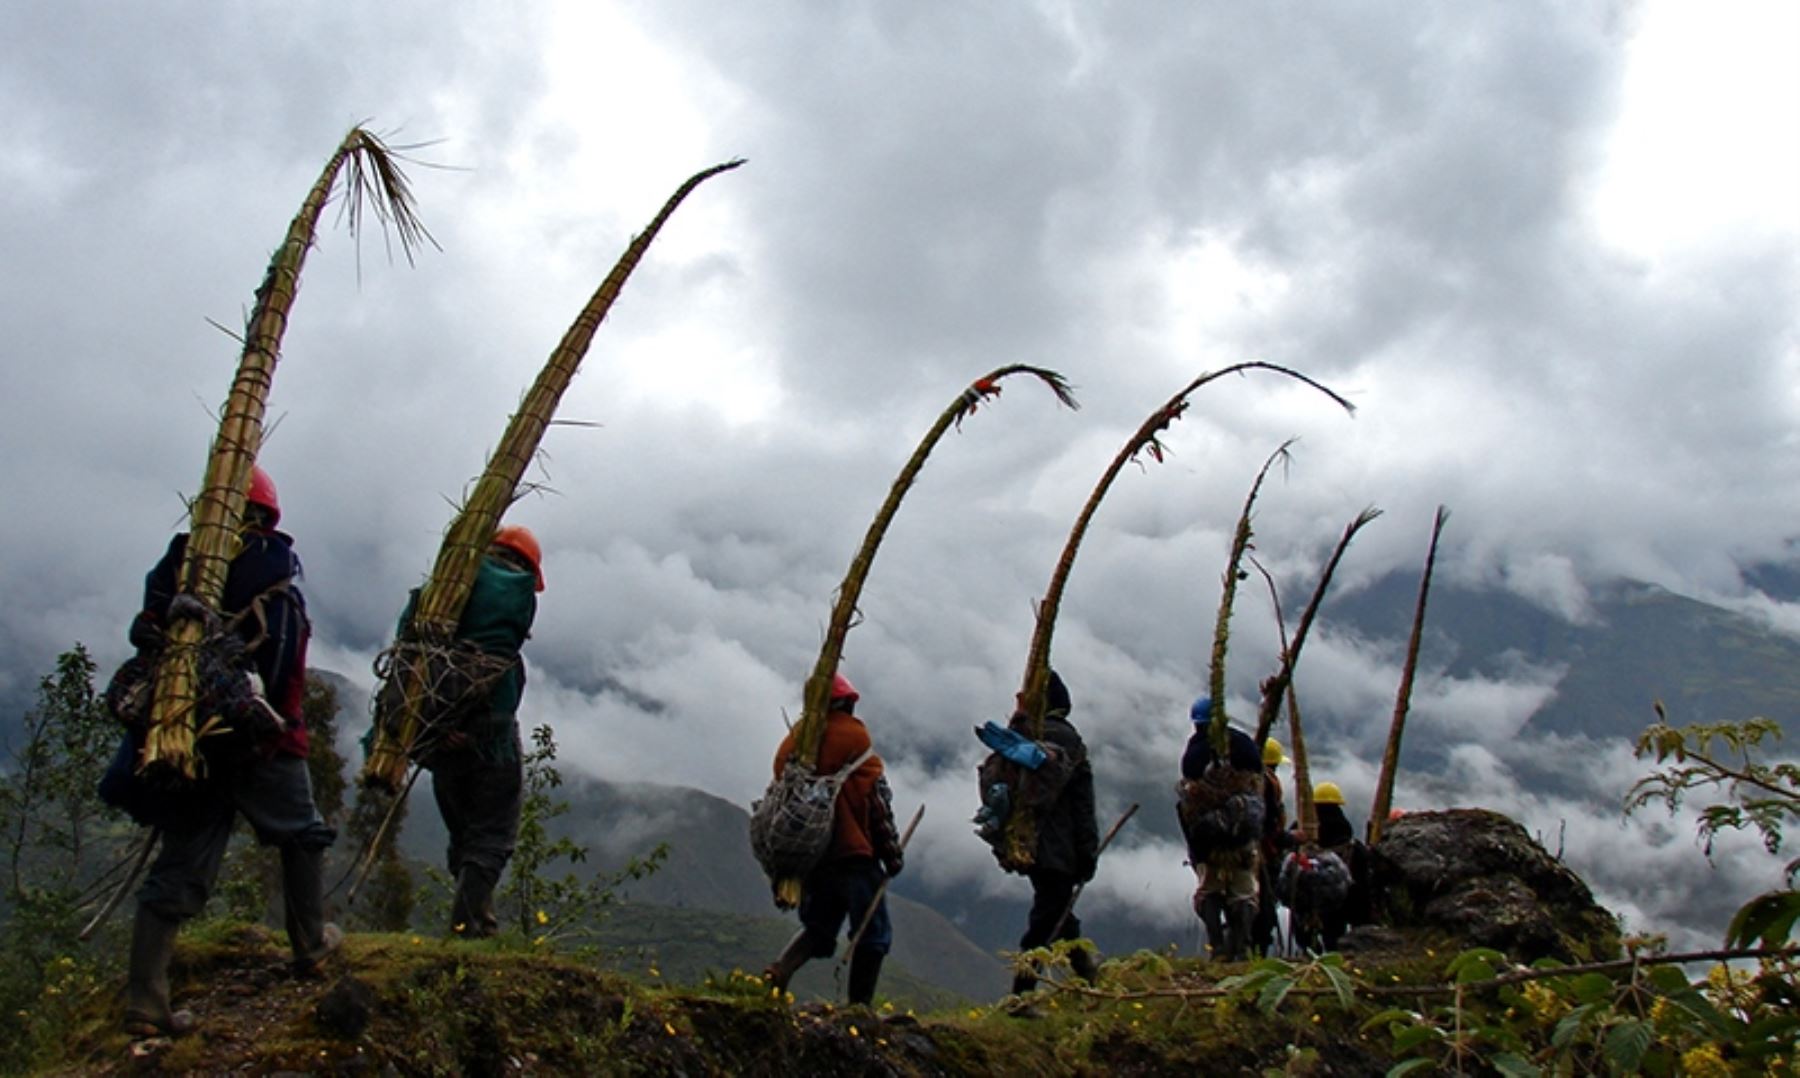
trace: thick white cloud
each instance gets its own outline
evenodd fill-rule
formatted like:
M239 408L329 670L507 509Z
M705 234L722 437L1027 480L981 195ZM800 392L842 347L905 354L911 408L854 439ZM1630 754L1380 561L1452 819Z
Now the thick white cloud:
M834 589L890 481L929 423L967 381L1002 363L1033 362L1068 374L1084 406L1071 414L1021 380L939 445L876 559L845 661L909 796L931 800L919 865L973 882L995 875L964 823L974 721L1005 715L1022 669L1036 600L1089 486L1147 413L1199 372L1256 357L1306 370L1356 401L1354 420L1311 391L1261 373L1208 386L1166 437L1169 460L1126 469L1093 523L1065 596L1055 644L1109 783L1166 764L1203 677L1227 536L1253 471L1282 440L1299 435L1292 470L1265 489L1256 520L1259 554L1289 589L1308 587L1322 551L1364 505L1388 510L1351 548L1344 585L1418 564L1435 506L1454 509L1439 571L1511 589L1576 618L1591 582L1623 573L1689 591L1741 595L1740 561L1785 554L1791 526L1767 507L1794 501L1797 359L1792 74L1764 52L1730 53L1737 97L1713 102L1719 158L1787 182L1734 182L1718 169L1662 185L1643 134L1668 70L1692 90L1713 51L1669 35L1672 5L1195 9L1189 5L949 7L558 4L483 14L403 2L320 15L214 2L164 9L10 3L0 55L0 245L3 249L0 521L0 696L13 700L75 639L116 659L144 571L181 520L237 350L207 319L234 327L301 196L344 129L362 119L411 143L419 207L442 248L391 264L379 237L325 230L310 256L270 406L280 421L265 450L307 565L321 660L360 678L520 394L619 252L682 178L735 155L749 163L697 190L658 239L601 331L561 411L536 477L554 489L513 511L544 538L551 584L531 646L530 720L554 720L569 758L608 777L690 783L747 802L814 657ZM1377 743L1353 717L1387 713L1395 645L1320 635L1301 684L1345 770ZM1420 685L1419 712L1493 749L1554 686L1555 671L1521 670L1504 681ZM1247 589L1234 624L1232 693L1246 701L1276 652L1265 601ZM1508 793L1508 765L1467 759L1470 780L1542 818L1551 808ZM1772 41L1792 13L1734 6L1729 24ZM1168 902L1162 884L1137 897L1104 884L1096 908ZM1684 228L1632 244L1631 230L1674 213Z

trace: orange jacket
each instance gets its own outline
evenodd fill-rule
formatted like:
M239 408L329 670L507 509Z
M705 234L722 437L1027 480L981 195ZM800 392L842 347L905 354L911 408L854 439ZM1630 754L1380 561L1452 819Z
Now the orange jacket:
M875 857L876 813L886 812L876 791L877 782L884 772L879 755L871 755L845 780L836 802L832 841L823 860L829 861L857 857ZM821 740L817 770L820 775L835 773L873 745L864 722L852 715L841 712L829 712ZM773 774L779 778L793 751L793 734L790 730L781 743L773 761Z

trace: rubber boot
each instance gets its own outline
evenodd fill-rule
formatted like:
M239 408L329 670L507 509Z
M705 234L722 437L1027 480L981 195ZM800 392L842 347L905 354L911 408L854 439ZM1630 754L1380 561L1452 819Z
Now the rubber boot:
M1199 915L1205 927L1209 949L1215 959L1222 959L1226 956L1228 945L1225 923L1225 905L1223 897L1217 894L1206 894L1199 905Z
M451 913L451 933L459 937L475 939L492 937L498 932L498 921L493 905L494 879L473 864L465 864L458 873Z
M1098 963L1093 953L1085 947L1076 947L1071 950L1069 955L1072 969L1076 976L1090 984L1096 983L1098 974Z
M338 926L324 920L323 881L324 850L297 846L284 846L281 850L286 927L293 955L293 971L299 977L317 977L325 959L342 945L342 933Z
M1257 906L1254 899L1238 899L1230 902L1226 912L1226 956L1228 961L1240 961L1248 955L1253 937Z
M180 922L164 918L140 903L134 922L124 1000L123 1024L127 1033L139 1038L184 1033L194 1027L193 1015L186 1010L172 1011L170 1007L168 970L173 954Z
M792 938L777 957L763 972L764 980L775 990L785 992L792 977L812 956L805 932L801 931Z
M850 1005L871 1005L885 954L859 947L853 954L849 967L847 995Z

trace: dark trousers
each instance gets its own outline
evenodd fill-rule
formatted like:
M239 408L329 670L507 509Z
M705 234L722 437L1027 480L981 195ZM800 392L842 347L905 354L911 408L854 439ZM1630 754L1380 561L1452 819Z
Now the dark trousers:
M875 896L886 876L874 858L859 857L821 864L804 879L799 914L813 958L828 958L833 954L840 929L853 934L874 903L874 913L857 947L858 952L886 955L891 947L892 931L884 896L877 902Z
M282 754L266 759L253 758L242 763L212 797L179 822L164 825L161 848L136 896L141 904L167 920L181 922L199 914L216 883L237 815L241 813L252 827L260 844L279 847L285 862L295 851L322 851L335 841L336 831L325 824L314 802L305 758ZM315 903L318 896L290 896L289 900L308 897Z
M1028 917L1028 927L1018 943L1022 951L1040 947L1057 940L1077 939L1082 935L1080 919L1071 912L1057 931L1057 923L1067 909L1075 888L1079 882L1074 876L1046 869L1034 869L1028 874L1033 890L1033 901Z
M432 785L434 798L448 833L447 867L453 879L460 879L466 869L476 873L490 888L497 883L515 849L523 799L523 763L516 755L504 762L470 762L461 767L441 768L433 772Z

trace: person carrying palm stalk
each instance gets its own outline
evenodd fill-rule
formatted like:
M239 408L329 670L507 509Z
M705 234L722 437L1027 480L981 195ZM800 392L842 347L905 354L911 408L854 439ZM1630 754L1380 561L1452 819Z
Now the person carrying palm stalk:
M324 920L322 861L337 833L323 821L314 801L307 764L308 735L301 707L309 626L298 582L301 567L288 535L274 529L281 515L274 483L259 466L252 470L238 551L228 566L221 615L199 612L223 647L260 678L262 692L245 680L232 696L227 730L210 736L205 781L150 810L159 795L132 780L130 766L110 770L101 795L118 805L122 786L135 816L149 810L162 831L162 847L138 893L124 1002L124 1026L134 1036L183 1033L195 1025L191 1013L170 1009L168 970L180 924L200 912L217 879L237 813L249 820L260 842L280 850L287 927L296 976L318 977L323 960L342 943L340 929ZM177 592L176 581L189 536L178 534L146 580L144 604L131 627L131 640L144 654L161 650L172 607L198 605L196 598Z
M523 804L523 765L517 713L527 679L520 651L535 621L537 594L544 590L541 548L533 532L521 525L499 527L478 565L474 583L457 625L456 638L507 664L505 670L474 708L421 754L421 766L431 772L433 796L448 833L447 868L455 884L449 931L460 938L487 938L499 931L492 895L514 851ZM414 590L400 620L402 635L412 620L420 593Z
M903 867L902 847L894 823L891 795L880 756L875 755L867 726L853 713L860 695L845 675L834 674L817 758L820 772L830 773L851 767L834 803L830 843L821 859L803 878L799 909L802 928L763 973L772 988L784 992L793 975L811 958L828 958L834 953L839 929L868 923L850 958L847 998L851 1004L871 1005L883 961L891 946L892 930L882 890L884 881L898 875ZM774 775L779 779L795 753L795 736L791 730L778 748L773 764Z

